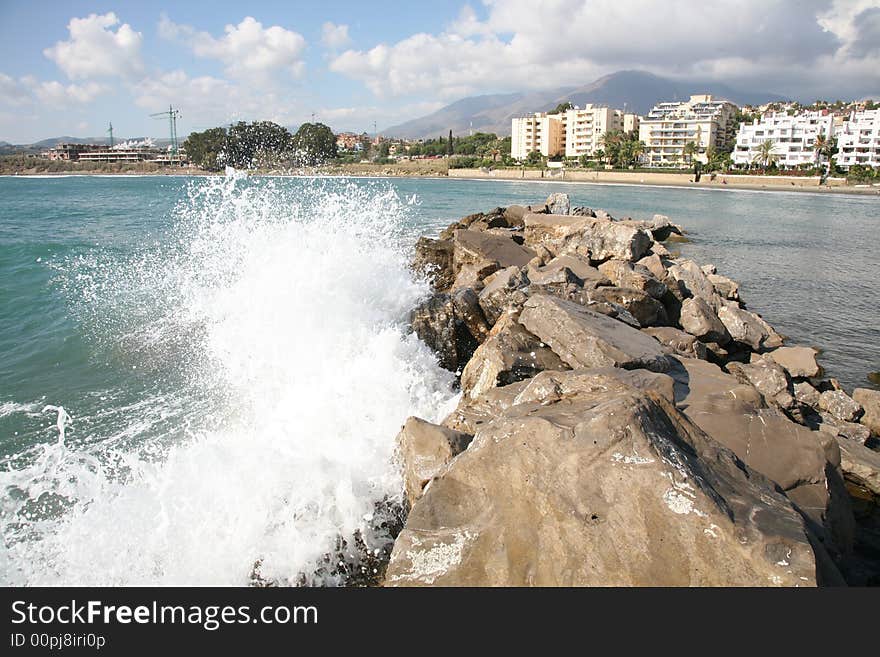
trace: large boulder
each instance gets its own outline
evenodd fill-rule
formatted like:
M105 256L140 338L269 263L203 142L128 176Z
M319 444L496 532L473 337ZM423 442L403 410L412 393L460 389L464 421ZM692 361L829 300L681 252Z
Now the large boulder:
M767 401L774 401L780 394L789 392L789 380L784 369L773 360L768 358L758 358L747 364L736 362L732 362L727 365L728 371L736 377L739 381L751 384L762 394Z
M534 248L540 244L547 246L558 255L575 254L589 258L594 261L602 261L612 258L630 261L638 260L647 253L652 243L652 237L643 229L597 218L553 215L530 214L525 216L525 244Z
M544 370L560 370L568 368L554 352L542 343L540 339L528 332L518 321L518 314L504 314L499 319L487 337L468 362L463 371L461 380L462 392L465 397L474 398L497 386L504 386L531 377Z
M707 356L707 351L704 343L700 342L696 337L673 327L650 327L642 329L642 331L657 340L672 353L680 355L689 358L694 358L705 359Z
M527 298L524 290L529 284L528 278L521 269L515 266L511 266L496 272L484 280L484 287L479 295L479 303L489 324L494 325L500 316L512 307L518 308Z
M472 290L462 290L454 295L436 294L419 305L411 312L410 319L411 326L416 335L436 353L441 366L451 371L457 371L467 362L489 330Z
M668 292L667 286L659 280L646 266L619 260L611 259L599 265L598 270L610 280L616 287L635 289L639 290L658 300L663 298Z
M599 269L592 267L588 259L580 257L576 255L563 255L551 259L544 265L537 268L537 271L543 274L551 274L562 269L567 269L573 273L580 281L581 287L593 288L603 285L607 285L610 281Z
M710 343L727 344L730 340L730 336L725 326L706 301L700 297L685 298L682 303L679 318L679 322L683 329L703 342Z
M715 273L711 273L706 275L718 294L722 297L729 300L739 300L739 287L737 282L725 276L719 275Z
M842 390L828 390L821 393L819 400L819 406L820 410L825 411L838 420L846 422L854 422L858 420L862 413L862 408L859 403L854 400Z
M546 207L549 214L558 215L569 215L571 212L571 201L569 195L565 193L552 193L545 202Z
M845 440L838 440L841 457L841 467L847 482L864 489L880 502L880 453L866 447L853 441Z
M853 392L852 399L864 409L864 413L860 420L873 434L880 436L880 391L862 388L856 388Z
M386 586L682 586L693 585L800 586L817 584L817 560L810 543L810 532L789 501L767 481L681 415L664 395L652 390L642 391L608 373L577 375L583 379L566 394L534 397L510 407L478 431L470 447L445 468L415 504L394 547L386 575Z
M693 260L681 260L667 267L668 275L673 279L678 281L688 296L700 298L708 304L713 310L717 310L720 302L720 298L708 276Z
M756 351L781 347L784 343L780 335L765 321L759 315L743 309L733 303L721 305L717 314L732 338L736 341L747 345Z
M423 488L437 475L439 471L457 455L466 449L473 436L425 421L416 417L410 417L406 421L397 439L399 457L402 463L406 496L411 505L422 495Z
M610 303L623 307L630 314L638 320L640 327L656 326L669 324L665 307L657 300L640 289L613 287L599 287L588 294L590 301Z
M454 247L451 240L439 240L422 237L415 244L415 253L412 265L415 271L427 277L436 291L443 291L448 289L453 283L455 276L453 265L453 255Z
M484 261L477 263L463 265L458 272L451 286L452 292L465 288L472 288L476 291L481 290L484 286L483 280L499 269L499 264L495 261Z
M573 368L611 366L629 369L642 368L658 372L665 371L670 365L669 359L655 340L639 331L613 319L572 302L548 295L534 295L525 304L520 319L521 324L545 343L567 364Z
M487 261L492 262L497 262L500 268L514 266L518 268L525 266L535 255L534 251L517 243L509 237L466 229L454 231L454 248L453 265L456 273L464 266L468 264L476 264Z
M817 352L815 349L807 347L793 347L780 347L769 352L769 356L777 363L781 366L794 378L812 378L820 375L822 371L816 360Z
M670 373L676 381L676 398L680 409L712 438L733 451L748 465L777 483L811 522L825 544L837 555L847 554L851 550L853 538L853 518L849 499L843 486L839 450L833 436L822 432L811 431L791 421L778 410L766 408L761 395L752 385L742 383L713 364L702 360L678 358L681 367L672 369Z

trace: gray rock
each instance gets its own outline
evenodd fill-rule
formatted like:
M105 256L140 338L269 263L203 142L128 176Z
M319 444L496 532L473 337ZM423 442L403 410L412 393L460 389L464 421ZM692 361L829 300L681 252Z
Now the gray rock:
M667 286L659 280L646 266L619 260L611 259L599 265L598 270L604 275L616 286L622 288L637 289L658 300L663 298L668 292Z
M464 368L461 380L462 394L466 397L473 399L483 394L493 387L504 386L534 376L543 370L562 370L568 368L552 350L541 342L539 338L530 333L519 323L517 314L503 314Z
M463 265L459 271L451 287L453 292L463 288L472 288L477 291L481 290L484 286L483 279L484 279L499 269L498 263L494 261L484 261L479 263Z
M864 413L861 418L861 423L867 427L874 434L880 436L880 391L862 388L856 388L853 392L852 398L864 409Z
M523 217L528 211L525 207L518 205L511 205L506 208L503 214L504 217L507 221L509 226L514 227L523 228L524 224Z
M572 273L580 279L582 286L587 287L594 288L601 285L606 285L610 283L607 277L596 268L590 265L589 260L575 255L563 255L551 259L539 270L542 272L553 272L563 268L569 269ZM541 247L535 250L539 250L543 247Z
M862 424L840 420L829 413L820 411L819 415L822 421L818 428L820 431L824 431L838 437L861 444L867 444L870 438L870 430Z
M768 353L771 358L785 369L792 377L799 378L809 378L819 376L822 371L816 360L817 352L815 349L807 347L780 347Z
M640 259L651 246L652 240L649 234L642 229L596 218L553 215L530 215L525 215L525 244L533 248L540 244L544 244L558 255L576 254L597 261L602 261L612 258L633 261Z
M510 238L476 231L469 230L455 230L454 235L454 251L453 264L456 274L464 265L481 263L486 261L497 262L500 268L506 268L512 266L523 267L535 256L535 252L530 249L520 245Z
M471 446L451 463L416 502L394 547L386 575L386 586L528 586L816 585L817 563L804 522L786 498L767 481L685 419L660 393L637 389L609 375L594 375L591 383L582 379L570 393L509 406L502 415L479 429Z
M673 327L650 327L642 329L643 332L653 337L669 350L669 353L677 354L689 358L695 358L704 359L708 356L705 344L697 340L696 337Z
M399 454L403 467L405 490L408 500L411 505L420 497L425 486L456 456L466 449L472 440L472 436L449 428L433 424L416 417L409 417L397 438Z
M819 391L808 382L797 382L793 384L793 390L796 400L813 408L818 410L820 395Z
M512 266L501 270L491 275L484 280L485 286L479 295L479 303L489 324L494 325L502 314L513 308L518 309L526 299L526 294L522 289L529 285L529 280L520 268Z
M863 446L855 442L846 440L838 440L841 457L841 466L846 480L868 491L875 496L880 497L880 453Z
M679 281L688 296L702 299L714 310L718 309L720 302L719 296L710 280L698 265L691 260L681 260L669 266L667 270L670 277L675 280Z
M745 344L757 351L781 347L783 343L782 339L769 324L756 314L745 310L733 304L720 306L717 314L732 338L738 342Z
M474 311L469 295L465 294L454 297L446 294L436 294L422 303L413 310L410 317L411 326L416 335L436 353L441 366L451 371L456 371L466 363L478 346L481 334L488 332L484 319L480 327L479 316ZM472 333L469 325L476 328L478 335Z
M731 300L739 300L739 286L737 282L725 276L718 275L713 272L706 275L713 286L716 292L723 298Z
M730 341L730 336L724 324L702 297L693 297L686 299L682 302L679 321L683 329L703 342L725 344Z
M777 395L788 391L789 381L784 369L771 359L763 359L759 358L748 364L732 362L727 365L727 370L741 382L751 384L769 401L774 400Z
M854 422L858 420L862 413L862 407L854 400L842 390L829 390L821 393L819 400L819 408L839 420L847 422Z
M652 338L615 320L568 301L545 295L534 295L526 302L519 322L550 347L563 361L573 368L612 366L629 369L642 368L662 373L670 366L669 360L658 343Z
M570 215L571 209L571 203L569 195L565 193L554 193L549 196L545 202L549 214L556 215Z
M425 237L421 237L416 243L412 268L417 272L427 277L436 292L446 290L452 285L455 278L453 266L453 243L449 240L436 240Z
M669 323L665 308L662 303L653 298L643 291L637 289L614 287L599 287L587 294L590 302L610 303L622 307L639 322L639 327L665 325Z

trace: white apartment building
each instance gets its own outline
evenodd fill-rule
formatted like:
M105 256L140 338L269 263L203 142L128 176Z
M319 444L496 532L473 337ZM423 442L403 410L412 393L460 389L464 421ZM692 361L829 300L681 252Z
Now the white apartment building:
M849 119L843 122L842 127L836 132L838 152L836 159L837 165L847 169L855 164L876 167L880 167L880 109L853 112Z
M815 148L816 140L821 136L830 141L834 133L834 116L825 110L816 112L803 112L793 115L783 112L767 114L749 124L741 124L736 137L736 143L732 156L735 165L746 166L756 161L761 145L768 140L774 144L773 152L778 166L787 168L815 164L820 160Z
M695 159L706 162L705 150L710 147L720 149L733 144L734 120L737 108L733 103L707 95L694 95L686 102L665 102L655 105L649 114L640 121L639 138L646 146L643 158L649 166L681 166L686 164L685 147L687 143L694 142L699 151Z
M549 114L540 112L529 116L512 119L512 127L511 156L516 159L525 159L529 153L536 151L546 158L564 154L565 148L565 114Z
M622 110L588 104L583 108L576 108L565 111L565 157L593 156L598 150L603 148L602 138L606 132L613 131L629 132L638 129L639 117L633 114L625 114Z
M538 113L524 117L512 119L512 129L511 156L516 159L525 159L531 151L536 151L547 157L562 155L569 157L578 157L582 155L592 155L603 147L602 138L605 133L613 130L626 132L638 129L640 117L616 109L589 104L582 108L574 108L558 114Z

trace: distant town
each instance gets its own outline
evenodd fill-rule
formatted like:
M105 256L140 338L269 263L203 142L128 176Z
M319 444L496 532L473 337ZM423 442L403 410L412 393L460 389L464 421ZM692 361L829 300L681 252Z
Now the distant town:
M809 106L790 101L740 107L725 99L704 93L682 101L659 101L645 116L602 105L562 103L555 109L512 118L510 137L481 132L415 140L377 134L345 132L335 133L321 123L305 124L294 134L271 122L242 123L192 134L179 144L173 119L167 144L160 147L151 138L114 142L111 125L109 143L61 143L28 157L83 164L140 163L219 170L226 164L251 168L279 166L286 164L359 164L445 159L450 168L487 167L518 167L681 170L769 173L780 172L819 175L846 174L871 181L880 177L880 105L874 101L832 102L818 101ZM263 143L264 147L245 149L232 144Z

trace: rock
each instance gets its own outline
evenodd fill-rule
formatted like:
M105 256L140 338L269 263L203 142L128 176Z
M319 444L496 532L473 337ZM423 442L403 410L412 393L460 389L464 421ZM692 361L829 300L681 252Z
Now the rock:
M725 299L734 300L739 300L739 290L738 283L727 277L715 274L713 271L706 276L713 286L716 292Z
M544 370L562 370L568 368L550 348L541 343L540 339L528 332L518 321L518 314L508 314L504 313L499 319L484 342L480 345L463 370L461 381L462 392L465 397L476 398L495 386L503 386L532 377Z
M875 435L880 436L880 391L862 388L856 388L853 392L852 398L864 409L864 413L859 421L867 427Z
M483 279L490 275L499 269L498 263L494 261L483 261L483 262L472 264L467 264L461 267L451 287L453 292L459 289L466 288L472 288L477 291L481 290L484 286Z
M599 265L598 270L610 280L616 287L640 290L658 300L663 298L668 292L667 286L659 280L648 268L643 265L612 259Z
M655 253L644 257L637 262L637 264L643 266L654 275L657 280L662 281L666 279L667 275L667 270L661 257Z
M809 519L827 547L837 554L847 554L852 548L854 525L850 503L842 482L839 451L832 435L821 432L811 431L791 421L778 410L765 408L760 393L750 385L742 383L713 364L700 360L677 358L682 367L669 370L676 382L676 398L680 409L707 434L732 451L748 465L777 483Z
M817 409L819 404L820 394L809 382L797 382L793 384L793 389L796 400L813 408Z
M639 390L609 376L595 375L591 386L582 381L574 394L510 406L501 416L478 431L471 446L443 471L415 504L394 546L386 576L387 586L531 586L814 585L818 567L804 522L783 494L684 418L660 393Z
M511 307L519 307L526 301L526 295L523 290L529 283L527 276L518 267L512 266L497 272L486 278L484 282L485 286L479 295L479 303L489 324L493 325L497 322L499 317Z
M706 302L714 311L718 309L720 303L719 296L710 280L698 265L691 260L681 260L669 266L667 270L670 277L680 282L687 295L691 297L699 298Z
M468 324L475 319L468 310L468 317L460 316L461 308L466 308L467 298L460 298L457 303L452 296L445 294L436 294L415 308L411 313L410 322L415 334L436 353L441 367L455 372L466 363L478 346L480 340L468 330Z
M661 242L669 239L672 234L681 235L682 231L681 227L671 222L666 215L655 214L650 222L646 222L648 228L651 233L654 240Z
M847 481L865 489L875 496L880 497L880 453L879 453L853 441L837 440L841 456L841 467Z
M550 347L563 361L573 368L612 366L628 369L643 368L658 372L664 372L670 365L668 358L654 339L613 319L587 309L572 302L546 295L534 295L526 302L520 318L520 323Z
M652 246L650 250L649 255L656 255L662 258L667 258L672 256L671 252L661 243L655 242Z
M456 408L443 421L441 425L473 435L480 427L489 423L514 404L517 396L528 384L530 380L524 380L504 386L491 388L484 393L476 397L462 395Z
M552 272L564 268L568 269L581 280L581 286L593 288L602 285L606 285L610 283L607 277L596 268L590 265L589 260L575 255L563 255L551 259L539 270L542 272ZM535 250L539 250L543 247L539 247Z
M673 327L650 327L642 329L643 332L653 337L663 345L669 349L669 353L675 353L690 358L706 359L707 353L705 345L697 340L694 336Z
M768 353L773 360L784 368L792 377L799 378L809 378L821 375L821 368L816 361L817 350L807 347L780 347Z
M456 230L454 234L454 249L453 266L456 273L466 264L476 264L487 261L497 262L500 268L506 268L512 266L519 268L525 266L535 255L534 251L518 244L509 238L475 231L469 230Z
M545 202L549 214L556 215L569 215L571 211L571 203L569 195L565 193L554 193L549 196Z
M735 305L721 305L717 314L732 338L736 341L747 345L756 351L781 347L783 343L782 339L769 324L756 314L745 310Z
M571 284L578 286L582 286L582 281L570 268L563 266L556 266L552 267L544 266L535 267L530 264L527 269L527 278L531 284L540 286L555 285L561 285L563 286Z
M512 227L523 228L524 224L523 217L528 211L525 207L518 205L511 205L506 208L503 214L504 217L507 221L508 225Z
M714 264L708 263L700 267L703 272L708 276L717 274L717 269Z
M869 442L870 436L870 430L862 424L840 420L829 413L820 410L819 415L821 422L818 427L819 430L844 439L854 441L864 445Z
M411 505L422 495L423 488L456 456L465 450L472 440L473 436L428 422L416 417L409 417L397 438L398 449L403 466L404 482L407 499Z
M679 320L683 329L703 342L725 344L730 341L730 336L725 326L709 305L700 297L686 298L682 303Z
M669 324L665 308L661 303L641 290L616 287L599 287L588 294L590 301L612 303L622 307L638 321L640 327L663 325Z
M489 333L490 327L482 310L477 293L471 288L463 288L453 292L452 297L454 311L456 320L464 325L470 335L477 343L481 343Z
M862 413L862 407L848 395L840 389L822 392L819 399L819 408L828 413L836 419L847 422L856 422Z
M449 240L436 240L421 236L416 243L412 268L417 272L427 277L436 292L448 289L452 284L455 278L453 267L453 243Z
M789 383L784 369L771 359L758 359L748 364L732 362L727 365L727 370L741 382L751 384L769 401L773 400L780 393L787 392Z
M613 258L632 261L640 259L652 245L652 239L644 230L596 218L553 215L538 215L530 214L525 216L525 244L533 248L540 244L544 244L558 255L577 254L598 262Z

